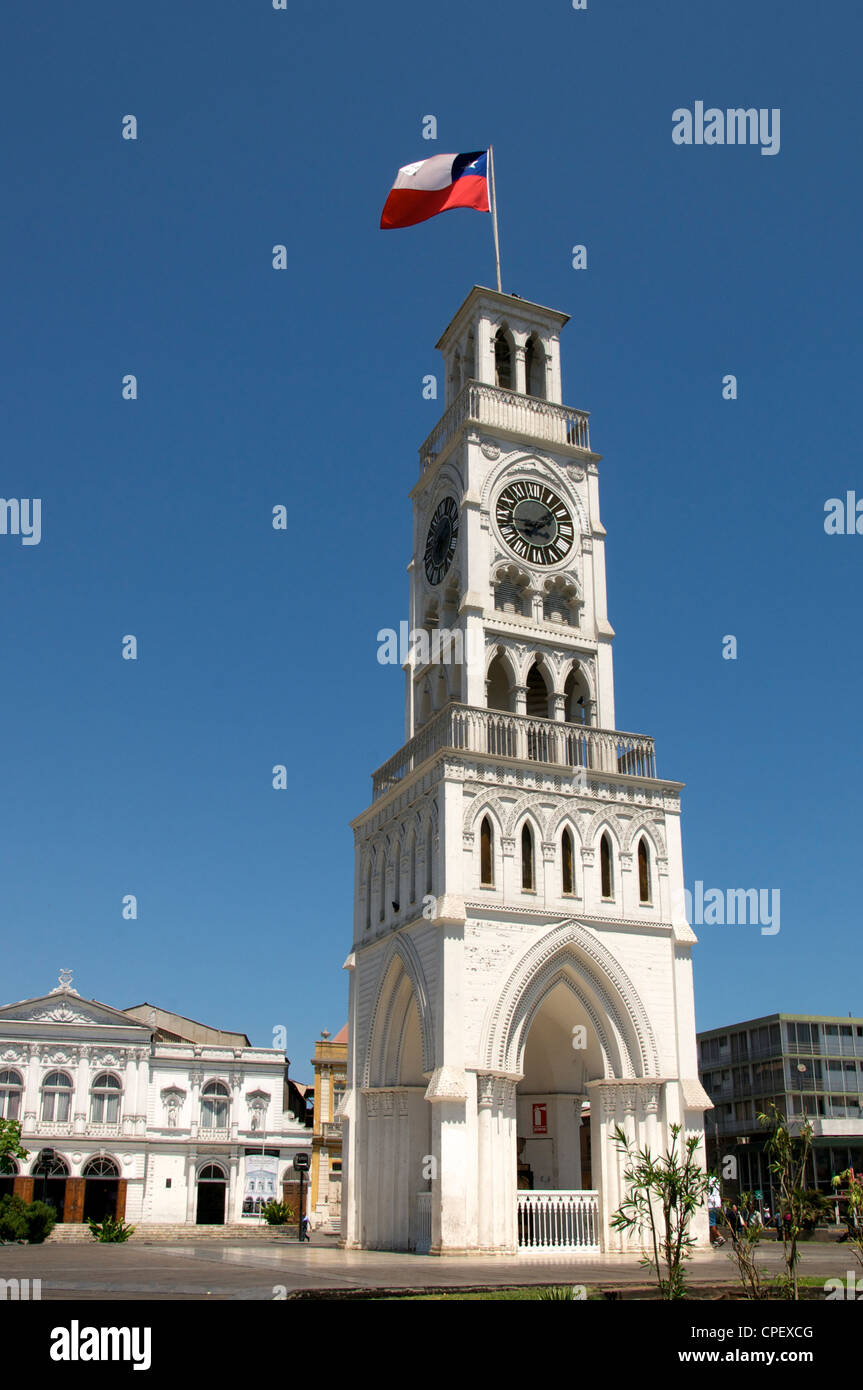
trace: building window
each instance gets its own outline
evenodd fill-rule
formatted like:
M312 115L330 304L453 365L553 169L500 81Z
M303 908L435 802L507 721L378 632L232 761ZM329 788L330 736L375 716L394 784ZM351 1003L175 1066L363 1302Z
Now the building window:
M573 836L569 829L565 828L562 835L561 845L562 865L562 890L564 895L573 895L575 890L574 869L574 857Z
M202 1120L202 1128L209 1129L223 1129L228 1127L229 1104L230 1098L228 1089L224 1083L217 1081L211 1081L204 1086L202 1093Z
M521 840L522 868L522 889L526 891L535 891L534 856L533 836L529 826L526 822L522 829Z
M611 845L608 833L603 833L600 844L601 894L603 899L613 899L613 870Z
M120 1082L117 1078L108 1073L101 1073L96 1078L91 1087L91 1121L95 1123L105 1123L116 1124L119 1119L120 1093L121 1089Z
M545 355L542 343L536 334L531 334L527 342L525 350L525 385L526 393L534 397L545 398L545 378L546 372Z
M387 884L387 858L386 853L383 853L381 859L379 893L379 921L383 922L385 918L385 911Z
M52 1071L46 1075L42 1088L42 1122L68 1122L71 1111L72 1081L68 1075L59 1071Z
M0 1074L0 1117L9 1120L15 1120L20 1118L21 1100L23 1089L22 1079L19 1073L13 1070L2 1070Z
M487 815L482 821L480 834L481 886L493 886L494 882L493 873L493 835L491 823Z
M641 904L649 904L651 900L651 887L649 853L646 840L643 836L639 841L637 854L639 887L639 899Z
M416 833L412 830L410 840L409 863L409 901L412 905L416 900L416 870L417 864Z
M119 1178L121 1172L116 1162L108 1156L98 1155L89 1159L82 1169L82 1176L86 1178L115 1179Z
M433 831L431 823L429 823L426 835L426 886L425 890L427 894L432 894L433 870Z
M498 387L511 390L513 386L512 369L512 352L511 345L508 335L504 329L500 328L495 335L494 344L495 374L495 383Z

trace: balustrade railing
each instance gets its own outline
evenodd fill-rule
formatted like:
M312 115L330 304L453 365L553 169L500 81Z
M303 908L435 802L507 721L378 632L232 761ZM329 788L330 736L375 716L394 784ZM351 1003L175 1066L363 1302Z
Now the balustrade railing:
M654 739L646 736L450 703L434 717L398 753L373 774L373 798L380 797L436 753L447 750L472 752L566 767L639 777L656 778Z
M590 1252L599 1252L599 1215L597 1191L521 1191L517 1193L518 1243L520 1250L560 1250Z
M465 423L474 423L549 442L589 450L589 413L542 399L476 381L469 381L442 417L419 451L421 473L432 465Z

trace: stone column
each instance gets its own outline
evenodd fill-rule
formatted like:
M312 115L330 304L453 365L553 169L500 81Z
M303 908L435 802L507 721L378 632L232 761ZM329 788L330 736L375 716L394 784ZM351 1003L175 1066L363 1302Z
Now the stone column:
M380 1155L379 1218L379 1235L381 1248L395 1249L395 1198L394 1187L396 1180L395 1152L396 1126L394 1115L394 1093L390 1088L380 1091L380 1112L381 1116L378 1151Z
M86 1046L82 1046L79 1051L77 1073L73 1098L73 1108L72 1117L74 1134L79 1135L85 1133L88 1123L90 1099L89 1094L91 1075L90 1065L91 1049ZM123 1072L124 1079L123 1088L123 1095L126 1087L127 1072Z
M493 1111L495 1104L496 1078L487 1074L477 1074L478 1135L478 1158L477 1171L478 1193L478 1244L480 1251L491 1251L494 1247L494 1235L493 1222L495 1187L495 1171L493 1145Z
M368 1248L376 1248L380 1245L379 1232L379 1196L381 1171L380 1158L380 1140L381 1130L379 1093L370 1090L363 1093L366 1107L366 1134L364 1171L361 1176L363 1184L362 1227L359 1237L361 1244Z
M462 1072L457 1067L441 1066L432 1073L425 1097L432 1107L431 1131L432 1137L432 1155L435 1159L437 1176L432 1181L432 1231L431 1254L461 1254L466 1252L466 1091Z
M190 1105L190 1132L192 1139L197 1138L200 1126L200 1096L202 1081L202 1074L200 1070L192 1069L189 1073L189 1079L191 1088Z

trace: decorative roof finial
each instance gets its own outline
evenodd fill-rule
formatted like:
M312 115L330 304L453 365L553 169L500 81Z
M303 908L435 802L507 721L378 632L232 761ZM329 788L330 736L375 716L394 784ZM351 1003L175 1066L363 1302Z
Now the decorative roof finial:
M59 972L58 981L58 985L53 988L51 993L68 993L80 997L77 990L72 987L73 970L66 968L62 968Z

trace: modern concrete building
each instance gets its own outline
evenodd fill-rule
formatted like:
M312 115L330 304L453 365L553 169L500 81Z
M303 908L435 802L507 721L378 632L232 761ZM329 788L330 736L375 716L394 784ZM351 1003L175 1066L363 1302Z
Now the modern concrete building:
M774 1014L698 1034L700 1079L715 1106L707 1120L708 1164L719 1172L737 1173L738 1190L761 1190L772 1206L772 1181L764 1148L766 1131L757 1118L773 1102L780 1113L796 1123L808 1117L813 1128L810 1186L828 1194L832 1176L850 1167L863 1170L863 1018ZM724 1190L734 1191L734 1178L725 1177Z

